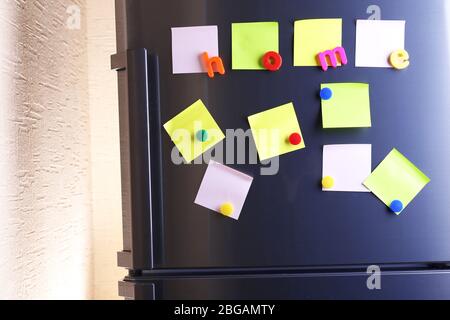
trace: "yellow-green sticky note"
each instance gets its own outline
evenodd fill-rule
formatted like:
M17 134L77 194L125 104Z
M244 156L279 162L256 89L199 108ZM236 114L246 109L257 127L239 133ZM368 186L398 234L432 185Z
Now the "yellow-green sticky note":
M165 124L164 127L167 132L187 163L189 163L209 149L214 146L225 138L223 133L201 100L198 100L179 114ZM201 130L206 130L206 135L205 132Z
M369 85L364 83L329 83L321 85L321 93L327 89L331 90L331 97L325 100L322 96L321 104L322 106L322 116L323 128L340 128L363 127L371 127L370 95L369 90Z
M262 59L265 54L270 51L278 52L279 48L279 39L278 22L252 22L248 23L232 23L232 69L237 70L263 70Z
M394 200L399 200L403 205L403 210L431 180L403 155L398 150L393 149L366 180L363 184L371 191L385 204L390 207ZM401 211L396 213L400 215Z
M294 107L293 103L289 103L257 114L248 117L248 118L260 160L263 161L271 158L277 156L305 148L305 143L303 137ZM297 135L296 144L290 143L290 138L293 134ZM300 139L297 138L299 134Z
M331 50L342 46L342 19L309 19L295 21L294 28L294 66L316 66L320 65L316 58L319 53L327 50Z

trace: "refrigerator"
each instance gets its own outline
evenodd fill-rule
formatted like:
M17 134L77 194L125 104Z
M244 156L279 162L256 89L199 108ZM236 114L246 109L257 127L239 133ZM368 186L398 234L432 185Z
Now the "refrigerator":
M127 276L119 281L120 296L130 299L450 299L450 89L450 3L445 0L410 1L310 0L116 0L117 52L111 57L112 69L118 73L123 221L123 248L118 254L118 265L128 270ZM162 126L198 99L202 100L221 128L249 128L248 116L292 101L306 142L306 149L280 156L278 174L261 177L262 162L226 165L254 178L238 221L228 218L194 203L208 164L180 164L172 162L173 142ZM397 148L430 177L431 181L399 216L394 214L371 193L347 192L323 192L319 182L322 177L323 146L332 144L372 144L372 170L376 167L393 148ZM358 19L406 20L405 47L410 55L411 66L401 71L385 68L355 68L356 23ZM348 56L348 65L324 72L318 67L297 67L293 66L294 24L298 19L342 18L342 44ZM277 72L232 69L231 23L277 21L279 26L279 51L283 59L283 67ZM204 73L173 74L171 28L191 26L217 26L219 50L226 72L211 79ZM357 82L370 84L372 128L323 129L319 93L321 83ZM368 285L379 267L380 283L375 288ZM250 138L246 143L250 148L255 142Z

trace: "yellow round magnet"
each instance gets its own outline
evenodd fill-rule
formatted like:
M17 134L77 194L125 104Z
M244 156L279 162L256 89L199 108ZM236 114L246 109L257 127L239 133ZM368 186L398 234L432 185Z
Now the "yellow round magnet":
M322 185L324 189L331 189L334 185L334 179L332 177L328 176L327 176L322 179Z
M228 202L223 204L222 204L220 208L220 213L224 215L229 217L233 214L234 210L234 208L232 204Z
M389 61L392 66L396 69L400 70L404 69L408 67L410 63L409 58L409 54L406 50L400 49L402 50L397 50L392 53L389 58Z

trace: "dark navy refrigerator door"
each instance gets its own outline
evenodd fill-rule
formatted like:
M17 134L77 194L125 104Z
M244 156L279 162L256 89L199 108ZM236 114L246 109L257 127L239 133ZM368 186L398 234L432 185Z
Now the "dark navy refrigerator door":
M130 0L124 2L125 28L118 33L125 33L126 49L144 48L159 57L159 85L161 120L157 129L161 134L162 147L161 186L162 202L152 226L153 263L155 268L264 267L295 267L450 261L450 154L449 150L450 130L449 0L414 1L400 0L359 1L313 0L191 0ZM208 164L176 165L170 160L174 144L161 126L198 99L202 100L222 129L249 129L247 116L293 101L307 145L306 149L280 156L278 175L260 176L261 164L229 165L255 178L239 220L234 221L193 203ZM322 149L324 144L373 144L372 168L376 166L393 148L397 148L430 177L431 182L400 216L393 215L372 193L322 192L319 186L322 175ZM411 56L411 67L401 72L380 68L354 68L356 19L368 19L367 7L373 4L379 5L383 20L406 20L406 48ZM343 18L343 44L350 59L347 66L326 72L314 67L293 67L293 49L294 21L312 18ZM279 21L279 47L285 63L279 72L231 70L231 22ZM171 27L196 26L217 24L219 31L219 50L226 69L226 75L209 79L206 74L172 74ZM364 82L370 84L372 127L363 129L322 129L318 91L322 82ZM149 118L158 117L150 112Z

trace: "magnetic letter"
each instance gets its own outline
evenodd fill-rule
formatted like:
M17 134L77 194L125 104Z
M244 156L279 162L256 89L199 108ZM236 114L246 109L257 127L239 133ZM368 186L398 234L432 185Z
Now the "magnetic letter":
M282 64L282 58L280 54L276 52L272 51L268 51L263 57L262 62L265 69L271 71L277 71L281 68Z
M345 50L343 47L337 47L337 48L323 52L319 53L317 57L322 67L323 71L328 71L328 67L327 56L330 60L331 64L333 68L337 67L338 60L337 62L337 56L339 56L341 61L341 65L346 65L348 62Z
M209 78L214 78L215 73L214 68L214 64L216 68L216 69L219 74L224 75L225 71L223 63L221 58L217 56L209 58L208 54L206 51L202 56L203 62L207 70Z
M404 69L408 67L410 63L409 60L409 55L407 51L405 50L398 50L393 52L390 56L389 61L392 66L396 69L400 70Z

